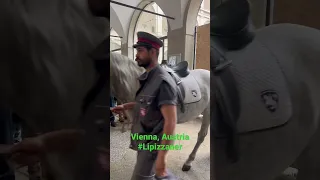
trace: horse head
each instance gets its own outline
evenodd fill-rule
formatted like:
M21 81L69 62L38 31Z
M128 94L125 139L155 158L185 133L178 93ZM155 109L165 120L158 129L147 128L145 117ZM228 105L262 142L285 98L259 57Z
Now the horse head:
M118 53L111 52L110 57L110 89L112 94L121 102L130 102L134 100L135 94L139 87L139 83L138 78L145 70L137 65L137 63L133 60L125 56Z

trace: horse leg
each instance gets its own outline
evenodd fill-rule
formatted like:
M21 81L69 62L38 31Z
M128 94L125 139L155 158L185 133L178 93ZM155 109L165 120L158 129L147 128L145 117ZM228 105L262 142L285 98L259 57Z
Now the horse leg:
M128 129L131 129L133 121L132 118L131 114L132 115L129 111L128 111L123 112L125 113L126 120Z
M200 146L204 140L208 132L208 128L210 124L210 107L207 107L204 111L203 116L203 120L202 122L200 132L199 130L197 141L195 146L193 150L189 156L187 160L184 164L182 168L182 171L189 171L191 167L191 164L194 160L197 152Z
M125 110L124 113L124 121L127 128L125 130L126 132L129 128L130 120L129 121L128 116Z
M124 113L125 112L121 113L122 123L123 121L122 126L122 132L123 134L126 130L125 129L126 122Z
M28 168L29 180L41 180L42 178L41 168L41 164L39 161L38 163L31 165L28 166Z
M119 115L119 122L124 122L123 118L123 114L121 112Z
M41 163L42 177L46 180L55 180L54 172L50 169L50 166L46 160L43 160Z
M130 128L131 118L129 116L127 111L124 111L123 114L124 122L122 128L122 133L126 132L127 128L126 130L126 125L129 130Z

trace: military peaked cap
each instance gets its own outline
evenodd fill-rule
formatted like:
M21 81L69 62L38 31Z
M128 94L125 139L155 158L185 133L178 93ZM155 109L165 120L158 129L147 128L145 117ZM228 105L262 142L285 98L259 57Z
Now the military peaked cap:
M158 38L151 34L146 32L141 32L141 31L137 33L138 38L138 42L137 43L133 45L133 49L134 48L141 46L154 47L152 48L158 49L162 47L163 46L163 42Z

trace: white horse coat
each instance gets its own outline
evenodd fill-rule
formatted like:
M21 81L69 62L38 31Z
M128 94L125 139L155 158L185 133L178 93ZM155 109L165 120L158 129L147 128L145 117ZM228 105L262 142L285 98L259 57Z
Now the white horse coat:
M92 59L89 55L106 37L109 30L108 23L105 19L94 17L89 10L87 0L32 0L22 1L2 0L0 3L0 47L1 51L0 72L0 102L2 106L8 106L22 118L26 121L27 125L35 132L40 133L67 128L76 128L81 126L80 121L82 110L83 100L87 93L93 86L96 80L96 73ZM78 180L81 176L81 172L76 172L77 162L72 162L68 155L51 154L47 157L53 172L56 176L55 179L64 180ZM81 159L78 153L78 158L74 157L74 159Z

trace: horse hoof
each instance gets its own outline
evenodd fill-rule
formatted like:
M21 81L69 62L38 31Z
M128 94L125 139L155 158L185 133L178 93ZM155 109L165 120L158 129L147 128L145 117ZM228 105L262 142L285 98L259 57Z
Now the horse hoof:
M189 171L191 169L191 165L188 165L184 164L182 168L182 171Z

